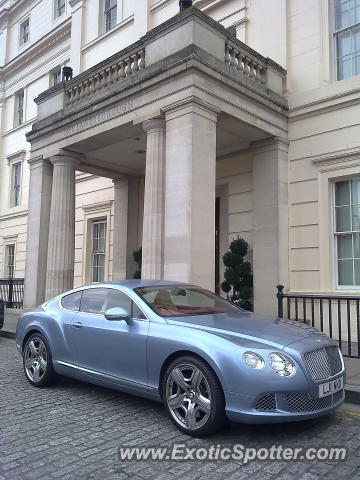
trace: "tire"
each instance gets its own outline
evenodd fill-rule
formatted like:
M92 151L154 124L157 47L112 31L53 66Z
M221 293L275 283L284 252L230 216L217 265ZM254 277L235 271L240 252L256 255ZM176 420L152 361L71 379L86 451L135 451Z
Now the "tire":
M42 334L38 333L33 333L27 340L23 352L23 366L26 377L30 384L39 388L50 386L56 381L57 377L53 368L51 352L48 342Z
M173 422L179 430L188 435L195 437L203 437L214 433L223 428L226 422L225 411L225 404L223 390L217 377L212 370L204 361L192 356L184 356L178 358L171 363L166 370L163 378L162 387L162 394L166 411Z

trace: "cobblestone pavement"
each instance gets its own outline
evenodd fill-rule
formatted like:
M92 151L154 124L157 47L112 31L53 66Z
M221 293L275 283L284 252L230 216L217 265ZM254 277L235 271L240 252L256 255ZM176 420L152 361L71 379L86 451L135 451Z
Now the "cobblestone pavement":
M313 421L281 425L263 426L232 425L219 434L207 439L190 439L178 432L168 419L161 405L129 395L66 379L60 381L56 386L46 389L35 389L26 381L22 369L21 359L16 350L14 340L0 338L0 406L1 412L0 435L0 479L27 479L102 480L129 479L179 480L216 479L289 480L295 479L314 480L324 477L328 480L360 479L360 416L354 416L341 412ZM252 461L245 465L234 461L198 461L194 460L172 461L120 461L117 449L121 446L169 446L175 443L184 443L189 447L204 447L214 444L230 445L241 444L250 447L261 447L281 444L285 446L305 447L344 446L348 448L348 458L344 461Z

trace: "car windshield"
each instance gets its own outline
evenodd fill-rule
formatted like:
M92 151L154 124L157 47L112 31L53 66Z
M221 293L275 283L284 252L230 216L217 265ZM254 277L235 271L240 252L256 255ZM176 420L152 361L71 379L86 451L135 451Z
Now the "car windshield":
M172 285L170 286L157 286L139 287L134 290L152 309L156 313L161 316L166 317L212 314L236 312L240 312L238 308L227 301L209 291L193 286Z

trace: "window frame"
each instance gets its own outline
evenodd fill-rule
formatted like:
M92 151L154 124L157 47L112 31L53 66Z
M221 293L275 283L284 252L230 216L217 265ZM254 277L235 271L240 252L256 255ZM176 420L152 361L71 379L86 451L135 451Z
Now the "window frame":
M16 241L12 240L13 241L9 241L4 244L4 266L3 270L4 272L4 276L6 279L10 279L15 278L16 266ZM12 277L9 273L9 267L8 258L9 260L8 249L13 246L13 255L12 253L13 262L12 266L13 272Z
M53 3L53 16L54 20L56 20L62 17L66 14L67 7L66 4L67 4L66 0L54 0ZM59 8L58 3L59 5L59 1L63 1L63 4L61 8L63 8L63 12L61 13L59 13Z
M22 126L25 122L25 91L26 90L22 89L15 93L14 106L14 119L13 123L14 123L13 127L16 128ZM22 107L20 110L20 98L22 103ZM21 118L20 115L20 111L21 113Z
M106 1L108 0L103 0L102 7L103 25L103 29L104 33L108 32L114 29L118 23L119 15L119 1L115 0L116 2L115 6L110 7L106 9ZM107 28L107 15L112 12L115 8L115 21L114 25L109 28ZM111 2L111 0L108 1Z
M50 88L59 84L62 83L62 70L61 66L58 66L58 67L51 70L50 73ZM60 80L57 82L55 82L56 75L60 74Z
M12 208L16 208L21 206L22 182L22 160L18 160L13 162L10 165L10 188L9 207ZM19 167L20 171L20 183L17 185L15 185L15 179L16 167ZM15 204L14 200L15 196L14 198L15 190L14 192L15 187L18 187L18 204Z
M23 47L23 46L28 44L30 41L30 15L19 22L19 29L18 44L19 48ZM27 38L24 42L23 28L24 24L26 24L27 23L28 32L27 33Z
M90 279L91 283L102 282L106 281L106 272L107 250L106 245L107 241L108 229L108 222L106 218L102 218L100 219L96 219L91 222L90 235L91 248L90 253ZM94 225L104 224L105 235L104 240L104 252L93 252L94 230ZM104 264L103 268L104 272L104 276L103 280L93 280L94 260L93 262L94 254L98 256L102 255L104 259ZM97 268L99 269L99 265Z
M337 31L336 24L336 7L339 5L336 5L336 0L331 0L332 4L332 19L333 41L333 48L334 56L333 54L334 68L334 72L335 80L338 81L346 80L355 76L359 76L360 72L357 74L353 74L353 56L357 51L360 57L360 49L356 51L351 51L350 55L351 57L351 75L343 78L339 78L339 65L338 44L338 37L345 32L350 32L351 43L352 41L352 30L356 28L360 28L360 21L351 25L342 28ZM342 3L344 3L348 0L343 0ZM349 55L343 55L344 57Z
M336 184L342 182L347 182L351 185L352 180L356 179L360 179L360 175L353 175L348 177L342 178L337 178L333 180L332 185L331 208L332 206L332 225L333 223L332 234L333 239L332 241L334 256L334 272L335 284L336 290L342 291L346 291L359 290L360 286L355 284L355 279L354 266L355 256L352 257L353 266L353 270L352 274L354 283L353 285L341 285L339 282L339 271L338 264L339 260L338 255L338 237L340 236L351 235L352 243L352 249L354 254L353 240L353 236L358 232L360 236L360 227L358 231L353 230L351 224L351 231L339 232L337 231L336 220L336 208L340 206L336 206ZM356 204L351 203L352 200L351 195L351 186L350 189L350 214L352 218L351 207Z

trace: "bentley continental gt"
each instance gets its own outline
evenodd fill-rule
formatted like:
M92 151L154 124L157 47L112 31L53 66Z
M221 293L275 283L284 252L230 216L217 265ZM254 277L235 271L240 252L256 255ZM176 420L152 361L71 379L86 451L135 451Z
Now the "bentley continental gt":
M249 423L288 422L313 418L329 413L343 402L345 377L344 363L339 347L323 333L305 324L247 312L209 291L194 285L163 281L130 280L118 283L99 283L78 288L62 294L20 317L16 333L17 348L21 354L26 378L34 387L45 387L56 381L57 376L67 376L162 402L170 418L181 431L192 436L205 436L221 428L226 420Z

